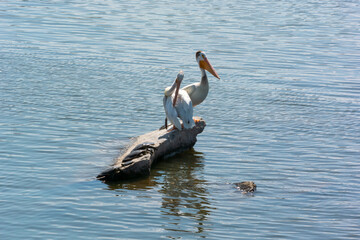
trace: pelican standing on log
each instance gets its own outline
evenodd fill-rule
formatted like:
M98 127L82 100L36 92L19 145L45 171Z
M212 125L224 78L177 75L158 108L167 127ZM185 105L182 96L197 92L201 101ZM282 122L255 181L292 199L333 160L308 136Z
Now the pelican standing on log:
M202 75L201 80L200 82L191 84L181 89L184 90L188 93L194 107L198 105L202 102L204 101L207 96L209 89L209 85L207 76L205 70L209 72L215 77L219 79L220 79L219 75L216 72L208 60L205 53L202 51L197 51L196 54L196 59L198 63Z
M184 128L188 129L194 127L193 112L193 106L190 98L187 92L181 89L180 90L180 85L184 77L183 71L180 71L177 76L177 77L171 87L166 87L164 94L163 102L166 115L165 123L165 127L167 130L167 118L173 124L174 128L181 130L182 126L178 118L178 117L182 120Z

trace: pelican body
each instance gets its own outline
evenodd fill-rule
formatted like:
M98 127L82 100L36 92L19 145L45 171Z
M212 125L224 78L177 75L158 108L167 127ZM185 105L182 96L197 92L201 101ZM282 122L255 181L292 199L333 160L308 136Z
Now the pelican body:
M174 127L180 130L183 128L178 118L182 120L184 128L187 129L191 128L195 125L193 118L193 107L192 102L188 94L185 90L180 89L180 85L184 76L184 72L180 71L177 76L177 77L172 86L165 89L163 101L165 111L167 119L174 125ZM165 128L167 125L165 122Z
M215 77L219 79L221 78L219 76L208 60L205 53L203 51L199 51L197 52L196 53L196 59L198 63L199 67L201 71L201 80L200 82L191 84L181 89L184 90L188 93L194 107L198 105L204 101L208 94L209 88L209 84L205 69L209 72Z

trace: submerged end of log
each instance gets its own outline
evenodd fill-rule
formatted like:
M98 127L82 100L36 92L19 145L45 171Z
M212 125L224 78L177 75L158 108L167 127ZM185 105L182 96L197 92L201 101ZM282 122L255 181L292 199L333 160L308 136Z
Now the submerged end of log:
M206 125L205 121L201 118L195 117L198 121L196 122L194 127L190 129L176 130L169 132L165 129L160 129L137 137L135 141L124 153L124 154L117 158L114 164L108 169L99 174L96 178L102 181L113 181L129 179L149 175L152 165L159 160L176 154L189 149L193 147L197 141L196 137L203 131Z

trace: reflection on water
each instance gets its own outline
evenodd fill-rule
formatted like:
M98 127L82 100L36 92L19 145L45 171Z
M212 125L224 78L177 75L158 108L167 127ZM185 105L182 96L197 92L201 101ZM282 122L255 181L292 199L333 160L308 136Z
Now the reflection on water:
M159 162L154 166L149 177L133 180L123 181L116 183L108 183L108 189L117 191L128 190L138 190L157 189L161 196L162 201L161 206L161 215L168 224L164 230L182 232L193 232L200 233L204 232L204 228L205 222L210 214L211 209L209 198L209 194L206 187L206 182L203 178L203 170L204 166L203 159L203 153L191 149L190 150ZM183 223L183 218L190 220L187 225Z

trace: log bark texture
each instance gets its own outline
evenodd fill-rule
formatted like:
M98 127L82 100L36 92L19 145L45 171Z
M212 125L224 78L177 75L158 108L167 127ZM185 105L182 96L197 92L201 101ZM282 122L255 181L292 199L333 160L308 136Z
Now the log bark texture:
M206 125L205 121L201 118L196 117L199 121L196 122L194 127L190 129L176 130L169 132L165 129L156 130L140 136L136 138L136 139L132 145L128 147L124 154L117 158L114 164L108 169L99 174L96 178L102 181L113 181L129 179L149 175L152 165L159 160L191 148L195 145L197 135L203 131Z

